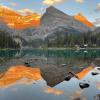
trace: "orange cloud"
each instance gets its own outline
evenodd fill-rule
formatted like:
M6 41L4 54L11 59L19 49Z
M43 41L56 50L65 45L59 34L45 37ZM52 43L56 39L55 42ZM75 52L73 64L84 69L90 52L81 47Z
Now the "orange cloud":
M49 94L50 93L56 95L60 95L65 93L63 91L52 88L49 87L45 89L44 92Z
M98 3L97 8L98 9L100 10L100 3Z
M83 0L74 0L79 3L83 3L85 1Z
M100 83L99 80L96 84L97 89L100 90Z
M79 100L80 100L80 95L81 95L83 91L82 90L78 90L69 95L70 99L71 100L78 100L79 97ZM81 100L83 100L82 98Z
M100 12L100 3L98 3L96 9L95 10L96 12Z
M43 4L50 5L51 5L64 2L66 0L43 0Z
M66 1L68 0L43 0L43 4L50 5L52 5L65 2ZM78 3L83 3L85 1L83 0L73 0Z

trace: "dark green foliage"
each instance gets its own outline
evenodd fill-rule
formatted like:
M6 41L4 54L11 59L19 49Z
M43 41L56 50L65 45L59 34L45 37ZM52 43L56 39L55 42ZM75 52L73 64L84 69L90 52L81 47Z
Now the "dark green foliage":
M57 32L55 36L56 37L48 38L47 41L47 46L50 47L74 47L76 45L84 46L84 44L88 44L89 47L100 47L100 33L95 33L91 32L85 33L79 33L75 34L77 33L73 34L75 33L70 33L66 32L66 33ZM52 39L53 38L55 39Z
M8 33L4 31L1 31L0 29L0 48L3 48L1 49L6 48L19 48L19 44L16 43L13 39L14 38L10 36L9 33Z

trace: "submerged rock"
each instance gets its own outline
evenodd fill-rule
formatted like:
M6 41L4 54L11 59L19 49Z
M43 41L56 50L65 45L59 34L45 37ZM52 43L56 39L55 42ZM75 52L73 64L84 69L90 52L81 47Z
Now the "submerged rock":
M94 72L90 73L94 76L94 75L98 75L100 73L96 72Z
M68 65L66 64L61 64L61 67L66 67Z
M71 75L67 75L69 76L66 76L65 81L68 81L72 78Z
M88 88L90 85L87 83L79 83L79 85L81 89Z
M27 67L30 67L30 64L27 62L26 62L23 64Z
M98 68L96 69L100 71L100 67L96 67Z

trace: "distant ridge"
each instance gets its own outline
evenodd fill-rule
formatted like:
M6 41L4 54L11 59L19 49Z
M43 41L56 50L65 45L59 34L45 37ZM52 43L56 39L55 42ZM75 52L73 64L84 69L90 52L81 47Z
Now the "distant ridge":
M81 22L85 25L90 28L93 28L94 27L93 23L89 22L86 17L85 17L80 13L79 13L73 17L75 18L75 19Z
M23 29L28 28L34 26L36 27L40 25L40 15L36 13L30 14L32 15L23 16L19 14L11 9L4 6L0 6L0 17L1 21L7 24L10 28L19 29Z

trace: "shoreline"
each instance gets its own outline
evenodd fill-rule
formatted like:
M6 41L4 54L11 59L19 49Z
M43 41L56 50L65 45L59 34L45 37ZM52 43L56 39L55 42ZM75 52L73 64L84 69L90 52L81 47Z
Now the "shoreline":
M36 50L34 49L39 50L76 50L78 49L71 47L73 48L29 48L17 49L11 49L7 48L3 49L0 49L0 51L13 50ZM92 49L99 50L100 48L100 47L96 47L98 48L91 48L79 49L82 50L94 50Z

